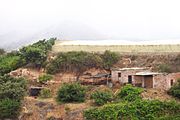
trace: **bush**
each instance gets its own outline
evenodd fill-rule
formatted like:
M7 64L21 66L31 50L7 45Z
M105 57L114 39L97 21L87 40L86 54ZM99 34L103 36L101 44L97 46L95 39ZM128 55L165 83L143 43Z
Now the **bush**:
M45 88L41 90L40 93L39 97L42 98L48 98L52 97L51 90L47 88Z
M81 85L77 83L70 83L68 84L63 84L59 89L57 95L57 101L60 102L83 102L85 99L85 88Z
M101 107L97 108L92 108L84 111L84 116L86 119L87 120L156 120L161 117L167 115L175 115L179 114L180 110L180 105L179 103L171 102L163 102L156 100L151 100L153 101L147 100L136 100L132 102L123 101L123 102L105 105Z
M17 55L13 55L10 54L6 55L0 56L0 75L3 75L8 73L18 68L18 67L22 67L20 66L24 65L25 62L24 59Z
M105 51L103 55L102 56L103 62L104 64L103 65L105 69L110 69L113 65L113 64L117 63L119 59L119 55L114 52L108 51L109 50Z
M52 79L53 77L53 76L48 74L44 74L44 75L39 76L39 81L40 83L44 83Z
M171 87L168 92L168 94L169 94L180 99L180 79L178 79L176 84Z
M31 45L24 47L21 49L20 48L20 52L21 56L25 59L27 64L31 63L32 64L36 66L37 67L42 67L47 58L48 51L51 50L53 45L54 45L56 38L52 38L48 40L43 39L45 40L40 40L37 42Z
M113 95L112 92L108 91L97 91L93 93L92 92L91 98L94 99L96 105L102 105L106 104L106 103L111 101L113 99Z
M169 73L171 72L171 69L169 65L165 64L160 64L158 67L158 71L160 72L164 72Z
M21 101L23 98L26 92L26 83L25 79L21 78L14 78L8 75L4 76L0 76L0 99L7 99L5 98L13 99L19 101Z
M0 55L2 55L6 53L4 49L0 48Z
M0 119L9 118L16 118L18 115L20 110L20 106L21 106L20 102L19 102L15 100L7 99L3 99L1 100L0 101Z
M139 99L141 99L140 94L143 90L142 88L134 87L132 85L128 84L129 85L124 86L119 93L118 96L120 98L127 101L133 101Z

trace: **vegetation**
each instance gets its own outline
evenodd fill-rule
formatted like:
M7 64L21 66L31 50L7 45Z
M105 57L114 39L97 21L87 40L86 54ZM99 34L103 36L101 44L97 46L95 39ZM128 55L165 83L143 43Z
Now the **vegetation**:
M103 65L105 69L110 69L113 65L114 63L118 62L119 58L119 56L114 52L109 51L105 51L103 55L102 56L103 61Z
M158 100L142 100L140 96L140 94L142 91L142 89L134 87L131 85L125 85L117 95L117 99L121 99L121 101L118 101L110 103L100 107L91 108L84 111L84 117L88 120L156 120L161 119L161 120L169 118L176 118L178 114L180 111L180 104L175 102L176 101L172 101L166 102L168 101L162 102Z
M168 92L168 94L169 94L180 99L180 79L178 79L176 84L171 87Z
M0 48L0 55L1 55L5 54L5 50Z
M23 66L25 62L24 59L23 60L20 56L16 55L8 54L9 55L0 56L0 75L3 75L12 71L13 70L17 69L17 68L22 66L22 64Z
M169 65L167 64L160 64L158 67L158 71L160 72L164 72L169 73L171 72L171 69Z
M134 87L130 84L129 84L125 86L121 89L121 90L118 95L119 98L127 101L132 101L141 99L140 94L141 92L142 94L143 90L142 88Z
M1 99L0 102L0 119L9 118L16 118L19 114L20 110L20 106L21 106L20 102L19 102L15 100L6 98L7 99Z
M39 42L35 43L32 45L26 46L28 47L24 47L18 51L14 51L1 56L0 57L0 75L4 75L14 70L27 64L31 63L37 66L37 67L41 67L45 62L47 57L47 53L50 49L51 51L52 46L54 43L55 39L53 38L52 38L48 40L40 40Z
M45 88L41 90L40 93L39 97L42 98L48 98L52 97L51 90L47 88Z
M64 84L59 88L57 95L57 101L60 102L66 102L64 103L73 102L83 102L85 99L85 88L81 85L78 83L69 83L67 84L68 83Z
M14 78L8 75L4 75L6 76L0 76L0 118L4 119L5 118L13 118L18 116L20 110L21 102L23 99L26 92L26 81L22 78Z
M113 95L111 91L97 91L93 93L92 92L91 98L94 99L96 105L102 105L106 104L106 103L111 101L113 99Z
M40 83L44 83L52 79L53 77L53 76L48 74L44 74L44 75L39 76L39 81Z
M50 63L47 67L47 73L52 74L59 73L57 72L62 72L71 71L76 73L77 75L77 80L78 80L80 75L85 71L90 68L96 67L103 68L101 67L108 68L109 68L118 61L118 55L115 53L108 51L101 55L100 54L96 54L80 51L82 52L75 52L59 53L59 55L52 61Z
M5 98L13 99L19 101L21 101L23 98L25 94L26 90L26 83L25 79L21 78L14 78L8 75L4 75L6 76L0 76L0 99L7 99Z
M126 102L128 101L118 103L110 104L105 105L99 108L93 108L89 109L84 112L84 115L87 120L111 120L109 119L116 120L156 120L161 117L164 116L171 116L179 114L180 110L180 105L179 103L171 102L163 102L156 100L151 100L153 101L147 100L136 100L132 102Z
M46 41L45 39L43 40L41 40L31 45L24 47L21 49L20 48L20 53L22 57L26 60L26 63L30 63L36 66L37 67L42 67L47 58L47 55L48 51L52 49L52 45L53 46L56 39L57 38L52 38Z

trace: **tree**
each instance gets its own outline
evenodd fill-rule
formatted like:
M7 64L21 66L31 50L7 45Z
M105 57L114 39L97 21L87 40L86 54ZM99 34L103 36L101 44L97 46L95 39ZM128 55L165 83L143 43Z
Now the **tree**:
M119 59L119 55L114 52L113 52L106 50L102 56L102 58L104 63L103 67L104 65L104 68L109 70L113 65L113 64L117 63Z

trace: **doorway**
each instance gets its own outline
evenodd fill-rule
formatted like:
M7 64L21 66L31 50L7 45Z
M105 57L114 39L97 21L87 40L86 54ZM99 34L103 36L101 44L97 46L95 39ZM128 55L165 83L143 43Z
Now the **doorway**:
M131 84L132 84L132 76L129 75L128 78L128 83Z

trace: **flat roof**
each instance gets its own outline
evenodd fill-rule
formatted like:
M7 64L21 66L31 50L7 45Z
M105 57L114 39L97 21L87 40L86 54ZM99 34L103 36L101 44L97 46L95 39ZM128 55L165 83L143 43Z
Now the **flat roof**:
M147 68L137 67L133 67L129 68L112 68L112 70L124 71L127 70L147 70Z
M141 76L154 75L158 75L163 73L154 72L150 72L144 71L146 72L139 72L134 75L138 75Z

